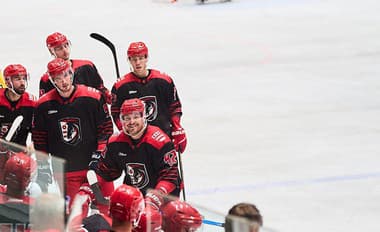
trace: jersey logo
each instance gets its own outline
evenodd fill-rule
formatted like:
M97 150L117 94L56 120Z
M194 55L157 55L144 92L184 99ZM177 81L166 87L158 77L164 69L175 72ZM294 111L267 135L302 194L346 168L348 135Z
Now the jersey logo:
M146 109L146 113L147 121L149 122L153 121L157 118L158 110L158 106L156 96L144 96L139 99L145 102Z
M146 169L145 164L139 163L127 163L126 166L126 176L128 176L131 184L132 185L140 189L141 189L147 186L149 182L149 178L148 173Z
M0 138L5 138L5 137L7 134L12 124L10 123L2 123L0 129Z
M78 144L81 140L82 139L81 132L80 119L78 118L71 118L67 117L69 118L64 118L59 120L59 124L61 131L62 138L65 144L74 145Z
M164 157L164 162L170 166L171 167L175 164L177 164L177 156L175 150L171 150L171 151L165 154Z
M136 94L137 92L137 90L131 90L130 89L129 94Z

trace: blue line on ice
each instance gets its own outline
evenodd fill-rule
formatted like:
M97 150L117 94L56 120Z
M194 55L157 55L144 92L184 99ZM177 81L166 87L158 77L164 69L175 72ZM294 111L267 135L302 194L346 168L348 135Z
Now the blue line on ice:
M231 185L227 186L228 185L218 187L206 188L205 189L189 191L188 194L193 196L198 195L204 195L212 193L222 193L244 191L248 191L264 189L273 188L298 186L320 184L325 183L349 181L364 180L374 178L380 178L380 172L371 172L369 173L353 174L336 176L332 176L316 178L308 179L293 180L277 181L261 183L246 185L239 185L235 186Z

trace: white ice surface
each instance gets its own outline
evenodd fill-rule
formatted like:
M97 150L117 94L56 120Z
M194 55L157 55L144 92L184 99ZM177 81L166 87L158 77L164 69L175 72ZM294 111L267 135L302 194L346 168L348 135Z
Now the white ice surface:
M59 31L69 36L72 43L72 57L92 59L110 89L116 78L111 54L106 47L88 36L92 32L102 33L114 42L117 48L121 73L126 73L129 69L125 56L127 46L131 41L144 40L150 49L150 67L165 71L174 78L183 104L183 123L188 135L188 148L183 156L187 199L225 214L234 203L248 201L257 204L264 216L264 224L283 232L342 231L346 232L369 231L380 231L380 167L379 149L380 127L380 2L373 0L238 0L223 4L195 5L192 0L179 0L177 4L160 3L149 0L84 0L76 1L41 0L37 1L2 1L1 6L0 68L10 63L21 63L29 69L31 76L29 91L37 95L39 79L51 57L45 46L45 39L48 34Z

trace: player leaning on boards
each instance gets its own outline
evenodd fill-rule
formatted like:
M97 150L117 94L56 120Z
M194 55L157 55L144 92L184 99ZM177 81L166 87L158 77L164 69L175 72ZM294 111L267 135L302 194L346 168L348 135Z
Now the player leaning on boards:
M177 151L183 153L186 147L187 141L185 132L180 123L182 112L182 106L177 91L176 87L171 77L157 70L147 68L148 56L148 47L142 42L134 42L129 45L127 53L129 62L131 66L132 71L121 78L113 85L112 91L112 97L111 114L116 125L120 131L122 127L119 116L121 106L126 99L138 98L144 101L146 105L146 116L149 124L157 126L172 138Z
M81 84L92 87L97 89L101 92L105 99L110 105L111 101L111 96L109 91L104 85L102 77L99 74L95 66L92 62L88 60L70 59L71 49L71 44L67 37L59 32L56 32L49 35L46 39L46 45L51 55L56 58L61 58L69 62L71 67L74 72L74 84ZM39 91L39 95L41 96L54 88L53 84L50 82L48 73L45 73L41 78L40 82Z
M50 81L54 84L55 89L42 96L37 103L33 130L32 136L36 150L40 150L64 159L67 161L65 177L66 185L66 193L72 199L78 191L81 185L87 181L86 175L88 166L92 159L98 159L105 147L108 139L113 134L113 127L111 118L106 103L98 90L84 85L73 84L73 71L69 62L60 58L56 58L47 64ZM113 190L113 183L107 183L107 186L101 186L105 196L109 196ZM46 167L45 172L47 179L51 178L50 169ZM39 160L40 164L46 162L46 160ZM44 171L39 168L39 172Z

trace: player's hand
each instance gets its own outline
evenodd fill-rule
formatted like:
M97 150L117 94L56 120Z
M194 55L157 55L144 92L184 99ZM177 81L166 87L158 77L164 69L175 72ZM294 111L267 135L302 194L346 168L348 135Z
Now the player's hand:
M176 129L172 131L172 138L176 151L183 153L185 150L187 143L187 139L185 131L181 126L180 128L176 128Z
M86 195L90 198L88 198L88 202L86 203L90 204L91 202L95 202L95 195L91 188L90 187L88 183L84 183L86 184L82 184L82 185L79 189L78 194L81 195Z
M36 182L40 185L41 189L43 192L47 192L48 188L48 184L51 184L52 182L52 171L50 167L50 165L47 159L43 159L45 160L38 160L38 171L37 180Z
M183 153L185 150L187 143L187 139L185 131L181 125L180 122L180 116L178 115L174 115L171 119L172 128L171 137L172 135L172 140L174 144L176 151L180 152L178 153Z
M146 208L149 208L153 210L159 210L162 205L163 205L164 201L164 194L162 191L158 190L150 190L146 193L145 198L145 202Z
M98 164L103 154L102 155L102 151L94 151L91 155L91 160L88 166L89 170L94 170L95 172L98 168Z

